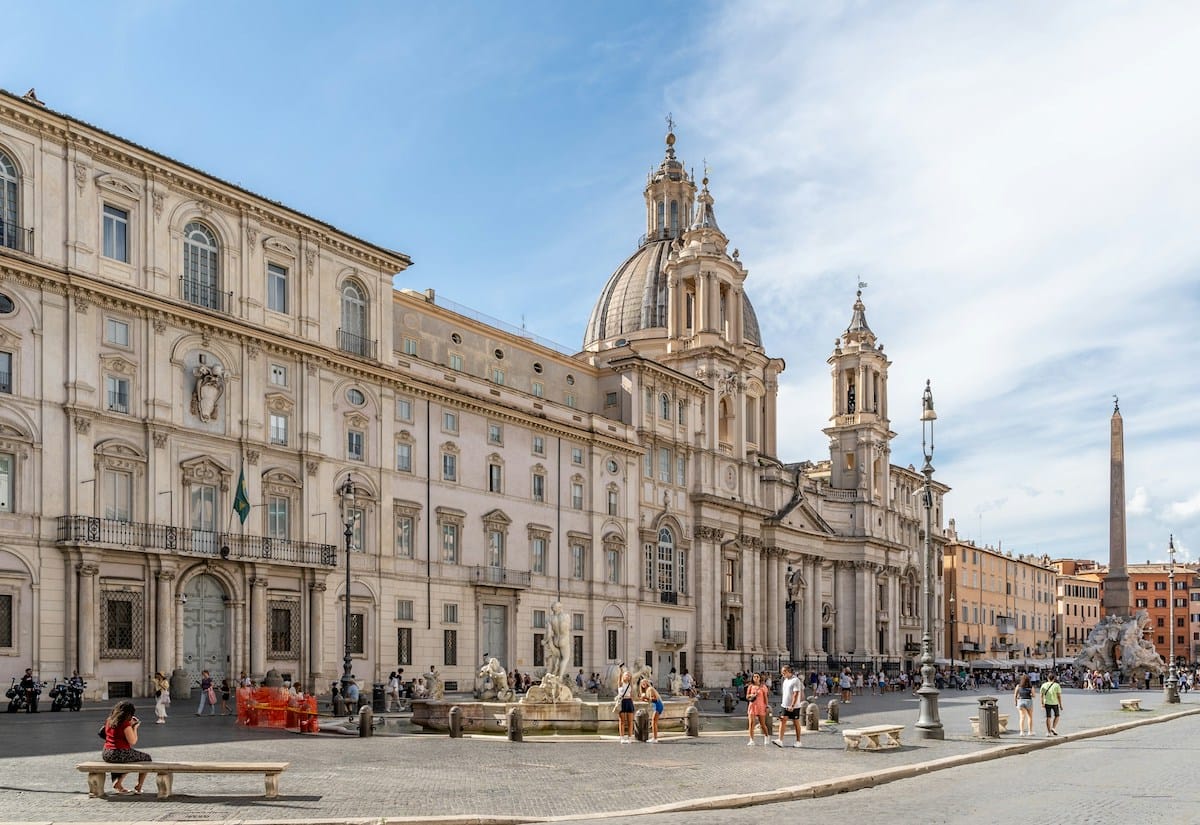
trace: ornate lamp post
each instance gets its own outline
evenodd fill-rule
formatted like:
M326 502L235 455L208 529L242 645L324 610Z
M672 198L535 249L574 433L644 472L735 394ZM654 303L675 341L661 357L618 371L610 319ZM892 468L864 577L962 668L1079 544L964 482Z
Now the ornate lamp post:
M355 499L355 488L349 473L338 491L341 498L345 542L346 564L344 630L344 648L342 686L342 697L346 696L352 677L351 626L352 622L351 605L351 556L354 520L353 515L353 507Z
M951 633L949 646L950 670L951 686L957 686L957 677L955 667L955 645L956 637L955 633L956 625L956 617L955 598L952 594L949 599L949 618Z
M1174 578L1175 550L1172 533L1169 543L1169 560L1168 587L1170 596L1169 605L1169 623L1170 627L1169 648L1170 659L1167 678L1164 685L1164 703L1179 703L1178 683L1174 642L1175 636L1174 603L1175 599Z
M919 718L915 725L918 737L924 739L944 739L944 733L938 710L938 700L939 692L934 683L935 669L932 638L935 590L934 583L934 562L932 556L932 511L933 507L932 486L933 423L936 419L930 383L928 379L922 402L922 445L924 460L922 472L924 476L923 495L925 510L925 526L923 556L923 576L924 598L921 668L922 684L917 693L920 701Z

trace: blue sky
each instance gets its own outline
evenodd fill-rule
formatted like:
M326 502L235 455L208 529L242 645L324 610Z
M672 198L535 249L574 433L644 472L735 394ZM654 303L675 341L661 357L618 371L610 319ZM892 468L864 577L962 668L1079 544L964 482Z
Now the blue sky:
M116 2L19 4L5 14L15 32L0 55L0 85L20 95L30 86L51 106L414 258L397 285L426 288L567 345L578 346L595 295L644 230L641 192L647 171L661 159L665 114L674 113L680 158L698 170L708 159L718 218L751 273L747 288L758 310L768 351L788 362L781 389L780 450L785 461L827 457L828 356L863 279L869 320L889 352L894 464L919 464L920 393L930 377L938 407L936 476L954 488L946 506L962 536L1020 552L1107 558L1107 454L1112 395L1119 392L1127 430L1130 560L1162 559L1170 532L1188 557L1200 544L1200 348L1194 328L1200 305L1200 111L1200 13L1188 3L849 3L823 2L519 4Z

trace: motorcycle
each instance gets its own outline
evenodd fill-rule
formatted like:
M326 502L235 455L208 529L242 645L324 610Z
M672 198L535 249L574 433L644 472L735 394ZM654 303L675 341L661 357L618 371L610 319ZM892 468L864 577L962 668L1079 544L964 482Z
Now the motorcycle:
M86 683L81 680L74 680L66 682L67 701L66 706L70 711L75 712L81 711L82 707L82 699Z
M18 683L17 679L13 678L10 688L6 691L5 696L9 701L7 712L12 713L27 709L28 703L26 692Z
M66 709L77 710L79 709L72 706L71 686L67 683L58 683L56 679L47 695L51 700L51 712L58 712Z

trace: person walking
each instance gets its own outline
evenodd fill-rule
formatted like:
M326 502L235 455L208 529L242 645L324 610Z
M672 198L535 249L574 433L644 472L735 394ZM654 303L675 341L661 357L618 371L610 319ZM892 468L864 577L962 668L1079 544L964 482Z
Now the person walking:
M1041 685L1040 694L1041 705L1045 708L1047 736L1058 736L1057 729L1061 716L1061 711L1063 707L1061 688L1055 677L1052 675Z
M152 761L150 755L134 748L138 741L138 731L140 723L135 714L137 710L131 701L121 701L115 705L107 718L104 728L104 736L105 742L101 757L104 762L119 764L128 764ZM131 790L124 787L123 782L125 774L114 772L112 776L113 782L113 790L119 794L140 794L147 774L139 771L137 785Z
M394 671L389 674L387 712L397 712L401 710L402 706L400 694L400 678L398 673Z
M619 680L615 698L616 707L618 712L618 727L621 744L631 743L633 739L634 704L632 692L632 685L633 677L630 671L622 670Z
M231 686L229 678L221 679L220 690L220 706L222 715L231 715L229 703L231 696Z
M746 697L748 704L748 746L755 746L754 734L756 723L761 728L764 738L763 745L770 744L770 734L766 724L768 692L762 683L762 678L758 673L754 673L747 688Z
M217 700L210 673L207 669L202 671L200 683L200 700L195 716L201 716L206 706L211 709L210 715L216 715L216 704Z
M664 704L659 693L649 679L643 678L640 683L640 701L651 702L652 706L650 744L658 744L659 721L664 709Z
M795 741L792 748L801 748L801 723L799 717L800 712L798 706L804 695L802 682L790 666L784 665L780 672L783 678L782 689L782 699L778 737L774 742L777 747L784 748L784 738L787 724L790 719L794 729Z
M1022 676L1014 691L1014 702L1019 714L1020 736L1032 736L1034 723L1033 719L1032 702L1033 690L1030 678L1027 674Z
M155 711L157 724L166 724L167 710L170 704L170 696L169 683L165 676L162 672L156 672L153 677L153 683L155 691Z

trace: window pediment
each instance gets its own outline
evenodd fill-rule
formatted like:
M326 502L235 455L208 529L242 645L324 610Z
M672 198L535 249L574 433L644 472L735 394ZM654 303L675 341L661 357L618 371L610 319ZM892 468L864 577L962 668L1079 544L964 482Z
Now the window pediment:
M103 371L120 375L131 376L135 374L136 370L136 364L123 357L116 355L102 355L100 359Z
M497 453L492 453L487 456L487 463L492 464L499 465L503 465L504 461L502 457Z
M368 424L367 418L357 411L346 414L346 422L349 427L357 429L365 429Z
M458 446L452 441L447 441L442 444L441 449L444 452L454 454L458 454L459 450Z
M212 485L219 484L222 491L228 491L231 477L231 469L207 456L202 456L180 462L180 466L184 485Z
M265 493L283 496L290 496L295 494L301 487L300 481L289 473L282 470L271 470L262 475L263 489Z
M393 502L393 510L396 515L414 517L418 516L422 509L422 505L417 502L396 499Z
M530 538L549 538L553 531L551 527L544 525L531 523L527 525L527 532Z
M444 507L437 507L435 510L438 522L453 523L461 525L465 522L466 512L454 508Z
M129 444L111 439L99 443L95 447L94 452L96 464L107 469L131 471L140 469L145 465L146 454Z
M277 413L290 413L294 408L294 403L292 399L285 395L278 393L273 393L266 396L266 406L269 411Z
M296 248L292 243L277 236L268 236L263 239L262 244L265 250L284 255L293 258L296 256Z
M101 189L116 193L127 198L136 199L140 198L140 190L123 179L111 174L102 174L95 179L96 186Z
M402 443L414 444L415 440L411 433L406 430L402 430L396 435L395 440Z
M499 528L511 525L512 521L501 509L494 509L483 515L482 520L486 527L495 527Z

